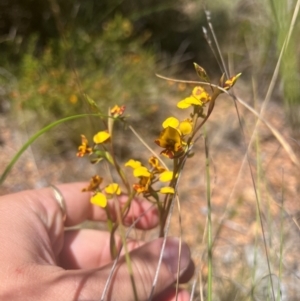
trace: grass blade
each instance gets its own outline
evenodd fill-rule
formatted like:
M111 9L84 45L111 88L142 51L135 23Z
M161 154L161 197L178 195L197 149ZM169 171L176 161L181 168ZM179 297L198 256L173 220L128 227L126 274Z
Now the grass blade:
M2 174L0 178L0 185L2 185L11 170L17 161L20 157L33 142L42 135L47 132L51 129L65 122L76 119L91 116L99 116L99 114L78 114L80 115L75 115L64 118L56 121L46 126L29 138L28 140L14 156Z

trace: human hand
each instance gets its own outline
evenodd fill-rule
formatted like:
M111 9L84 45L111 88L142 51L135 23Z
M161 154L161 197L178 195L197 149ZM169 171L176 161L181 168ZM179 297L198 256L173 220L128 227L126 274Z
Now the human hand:
M25 191L0 197L0 300L45 301L100 300L105 285L109 276L113 263L110 258L109 243L109 233L91 229L69 230L65 231L64 227L76 226L86 220L106 221L106 212L101 208L93 205L89 202L90 194L79 192L86 183L74 183L57 186L65 198L67 217L64 223L61 208L55 199L51 188ZM144 244L132 241L128 243L136 288L139 301L148 300L159 259L163 240L158 239ZM153 300L171 301L176 299L173 285L177 278L178 252L179 241L174 238L168 238L166 244ZM106 299L111 300L134 301L134 296L127 266L124 257L120 257ZM186 282L191 278L194 268L187 245L182 242L179 277L180 282ZM135 225L141 229L149 229L155 227L158 222L157 211L153 209L148 211ZM150 203L134 200L125 222L129 224L149 208ZM181 301L189 300L189 293L180 289L176 300ZM113 206L109 205L110 213L114 215ZM124 196L120 201L121 205L126 200Z

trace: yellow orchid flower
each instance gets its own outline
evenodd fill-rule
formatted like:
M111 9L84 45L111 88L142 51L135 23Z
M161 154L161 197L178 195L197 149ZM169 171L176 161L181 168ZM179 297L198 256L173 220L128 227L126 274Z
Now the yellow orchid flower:
M149 188L151 184L151 181L152 177L140 177L140 179L139 183L133 185L133 189L139 193L145 193L149 191Z
M85 135L81 135L81 140L82 140L81 144L78 148L78 152L77 155L78 157L82 157L87 154L89 154L93 152L92 148L89 146L87 138L86 139Z
M161 153L165 155L169 158L174 158L175 154L183 151L183 148L186 144L182 139L180 134L178 130L173 128L169 126L162 131L158 139L155 140L155 143L161 147L166 149L161 152Z
M119 116L123 115L124 111L125 111L125 107L124 105L120 107L121 106L115 105L110 111L111 116L115 117L119 117Z
M82 192L91 191L96 191L99 187L103 180L103 178L98 175L96 175L92 177L88 186L88 187L82 189Z
M200 86L196 86L193 90L191 95L188 97L178 102L177 107L181 109L185 109L193 105L200 106L202 106L211 100L211 96L207 93L205 89Z

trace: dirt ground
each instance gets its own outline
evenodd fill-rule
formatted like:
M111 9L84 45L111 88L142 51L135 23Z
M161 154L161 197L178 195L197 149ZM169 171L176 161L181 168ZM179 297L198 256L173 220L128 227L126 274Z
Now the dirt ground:
M271 265L272 274L281 286L282 300L300 300L300 243L298 221L300 224L300 185L299 170L292 162L286 151L266 126L260 123L257 129L258 136L250 146L247 159L245 150L249 142L257 120L253 115L240 105L238 106L242 121L244 136L243 136L233 101L225 94L218 99L213 113L206 126L210 159L212 216L214 238L214 277L219 280L216 289L220 296L226 291L227 297L231 290L239 291L240 296L250 295L252 281L257 300L262 297L265 276L269 274L262 237L262 230L257 213L257 199L259 200L262 222ZM202 279L205 284L206 270L206 221L208 209L207 204L204 140L202 136L194 146L195 155L187 161L179 186L180 209L175 205L170 228L170 235L180 236L191 246L193 257L201 271ZM76 148L63 156L59 154L39 155L38 143L27 150L18 161L0 189L0 195L26 189L39 188L54 183L88 180L95 173L95 167L88 164L87 160L76 158ZM27 139L28 135L20 123L12 122L8 114L0 115L1 161L1 173L9 161ZM293 139L293 134L286 119L280 103L271 101L268 105L264 118L287 140L299 158L299 146ZM126 138L126 145L138 158L150 156L148 151L133 138ZM165 118L173 114L178 117L185 117L170 99ZM253 105L251 97L243 98L248 104ZM282 272L278 269L281 260L283 264ZM146 141L152 142L154 138L149 136ZM249 271L257 271L253 277ZM230 300L222 297L217 300ZM280 251L283 243L282 256ZM133 135L128 130L127 135ZM153 143L155 150L159 151Z

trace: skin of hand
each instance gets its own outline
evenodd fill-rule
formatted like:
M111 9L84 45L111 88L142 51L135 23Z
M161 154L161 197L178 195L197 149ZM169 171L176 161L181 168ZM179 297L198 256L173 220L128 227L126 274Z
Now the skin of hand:
M85 301L100 300L113 264L110 257L109 244L109 233L96 230L86 229L68 230L64 228L77 225L87 220L106 221L106 212L101 208L93 205L89 202L90 194L80 192L87 183L71 183L57 186L63 195L66 205L67 217L64 223L61 209L55 198L51 188L25 191L0 197L0 300L45 301L59 300L63 301L80 300ZM171 301L172 300L185 301L189 300L189 293L184 290L179 290L176 300L174 284L178 276L181 283L186 282L193 276L194 267L188 246L182 241L181 249L180 266L178 272L179 240L175 238L167 238L153 300ZM159 259L163 240L160 238L147 243L130 241L128 245L133 272L133 276L139 301L148 300ZM118 301L135 301L127 264L123 255L119 260L105 300ZM152 229L158 224L158 215L155 209L147 210L150 206L149 202L135 199L126 218L125 224L129 225L146 210L148 212L137 222L136 227L142 229ZM113 217L115 214L112 199L108 205ZM124 195L120 200L120 207L127 200Z

